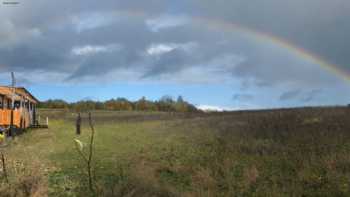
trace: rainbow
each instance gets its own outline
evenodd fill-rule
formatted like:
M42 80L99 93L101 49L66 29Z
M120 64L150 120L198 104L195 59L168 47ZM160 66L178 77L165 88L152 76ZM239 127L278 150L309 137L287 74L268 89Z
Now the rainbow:
M336 65L329 63L321 57L313 53L302 48L300 48L287 41L268 33L260 32L237 24L231 23L224 21L215 20L206 18L196 18L193 20L209 27L231 32L233 31L242 33L247 34L257 40L266 41L273 43L275 45L286 49L296 56L320 66L321 68L331 72L338 76L342 79L346 81L350 81L350 74L348 74Z
M237 32L242 33L248 35L257 40L270 42L275 45L283 48L287 50L296 56L302 59L309 61L334 74L342 79L346 81L350 81L350 74L340 68L340 66L332 64L328 62L321 57L305 49L300 48L293 44L288 41L271 34L266 33L257 31L257 30L246 27L240 24L232 23L227 21L207 18L203 17L191 16L190 20L195 23L202 24L202 25L211 29L218 29L229 32ZM153 15L140 10L117 10L112 13L118 14L122 14L131 17L135 17L143 19L151 17Z

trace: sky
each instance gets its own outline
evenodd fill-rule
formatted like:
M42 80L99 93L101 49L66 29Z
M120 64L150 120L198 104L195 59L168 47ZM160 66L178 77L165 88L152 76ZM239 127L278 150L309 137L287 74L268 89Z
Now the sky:
M346 0L263 0L176 0L107 0L103 1L89 0L62 0L58 1L36 0L18 0L16 4L0 2L0 85L10 85L10 72L15 72L17 85L27 87L39 100L56 99L63 99L71 102L84 99L97 100L101 101L119 97L137 100L143 96L153 101L167 94L175 98L181 94L184 99L202 108L208 108L233 110L325 105L344 105L350 103L350 22L350 1Z

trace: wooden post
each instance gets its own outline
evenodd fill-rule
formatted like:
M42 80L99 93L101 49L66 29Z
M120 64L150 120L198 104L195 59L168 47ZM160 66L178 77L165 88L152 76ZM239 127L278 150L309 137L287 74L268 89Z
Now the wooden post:
M79 135L81 134L81 115L79 112L78 115L76 122L76 134Z
M46 124L48 127L49 123L49 119L50 118L46 117Z
M32 104L32 116L33 120L32 121L33 125L37 125L36 118L36 108L35 104Z

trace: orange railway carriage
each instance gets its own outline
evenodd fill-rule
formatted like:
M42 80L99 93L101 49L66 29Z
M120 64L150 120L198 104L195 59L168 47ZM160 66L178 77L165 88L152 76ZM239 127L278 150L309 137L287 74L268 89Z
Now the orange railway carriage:
M6 86L0 86L0 126L4 129L8 128L11 124L11 118L14 127L18 128L25 129L32 125L36 123L35 115L36 113L36 106L39 101L28 91L22 87L16 87L14 88Z

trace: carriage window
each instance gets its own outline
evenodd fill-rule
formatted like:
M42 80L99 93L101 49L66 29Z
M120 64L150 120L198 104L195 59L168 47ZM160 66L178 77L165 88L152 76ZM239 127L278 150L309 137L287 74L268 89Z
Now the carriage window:
M7 102L7 108L10 109L11 109L11 107L12 103L10 99L8 99Z
M16 109L20 108L21 104L20 101L15 101L14 105L15 109Z
M0 98L0 109L3 109L4 105L3 100L4 102L4 99L2 95Z

